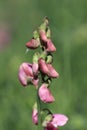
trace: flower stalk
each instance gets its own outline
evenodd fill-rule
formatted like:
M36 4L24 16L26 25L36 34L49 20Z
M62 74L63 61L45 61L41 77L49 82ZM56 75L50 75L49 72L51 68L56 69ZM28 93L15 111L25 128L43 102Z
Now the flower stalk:
M51 31L49 25L49 21L47 17L45 17L43 22L39 27L38 29L33 32L33 38L31 38L31 40L26 43L26 47L29 49L33 50L37 50L37 47L39 51L34 53L32 63L25 62L20 65L18 75L19 80L21 84L25 87L32 84L33 85L35 86L36 96L36 102L33 107L32 116L32 120L35 125L38 125L38 130L41 130L42 128L45 130L58 130L57 126L62 126L66 124L68 120L68 117L62 114L53 114L46 106L46 104L53 103L55 100L54 95L53 97L52 93L50 89L50 86L52 82L52 79L60 77L59 76L59 74L55 69L52 63L53 63L53 57L52 53L56 51L56 48L54 44L51 39Z

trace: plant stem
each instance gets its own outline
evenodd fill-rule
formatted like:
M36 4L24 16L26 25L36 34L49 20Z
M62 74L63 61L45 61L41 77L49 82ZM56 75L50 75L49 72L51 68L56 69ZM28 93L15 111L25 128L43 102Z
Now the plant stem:
M42 110L41 105L41 101L39 97L38 92L42 82L42 78L40 74L39 80L40 78L39 83L39 85L37 91L37 103L38 115L38 130L41 130L42 129L41 120L41 108Z

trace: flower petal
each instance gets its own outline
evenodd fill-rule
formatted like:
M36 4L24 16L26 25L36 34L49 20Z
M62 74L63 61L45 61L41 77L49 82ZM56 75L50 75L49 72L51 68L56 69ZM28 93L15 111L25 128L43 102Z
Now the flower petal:
M62 114L53 114L53 119L51 123L52 123L52 125L56 126L54 127L62 126L66 124L68 120L68 117Z
M43 83L41 87L39 89L39 96L41 100L45 103L50 103L54 102L55 99L54 98L50 91L47 87L47 84Z

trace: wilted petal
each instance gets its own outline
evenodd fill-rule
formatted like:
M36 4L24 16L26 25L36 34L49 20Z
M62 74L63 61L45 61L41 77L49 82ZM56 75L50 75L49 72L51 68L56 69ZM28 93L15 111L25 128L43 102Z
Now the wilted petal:
M51 64L47 64L47 67L49 71L48 74L48 76L53 78L57 78L59 75L56 70L55 70Z
M41 100L45 103L49 103L54 102L55 99L54 98L50 91L47 87L47 84L43 83L41 87L39 89L39 96Z
M50 38L49 40L48 38L47 42L47 46L46 50L49 52L55 52L56 50L56 48Z
M53 119L51 123L52 123L52 125L56 127L65 125L67 123L68 119L68 117L62 114L53 114Z
M31 49L35 49L40 45L40 41L38 37L37 39L32 39L28 42L26 43L26 47L30 48Z

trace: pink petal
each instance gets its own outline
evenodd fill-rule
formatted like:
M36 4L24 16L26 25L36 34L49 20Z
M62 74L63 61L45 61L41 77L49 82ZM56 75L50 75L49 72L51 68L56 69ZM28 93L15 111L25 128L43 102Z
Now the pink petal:
M39 38L35 39L31 39L28 43L27 41L26 46L27 47L31 49L36 49L40 44Z
M68 120L68 117L62 114L53 114L53 118L54 117L51 123L52 123L52 125L56 126L54 127L62 126L66 124Z
M53 78L57 78L59 75L56 71L51 64L47 64L47 65L49 71L48 76Z
M38 88L39 79L38 78L34 79L36 78L32 79L32 81L31 81L36 88Z
M20 81L23 86L26 86L27 85L27 81L26 78L27 78L25 73L24 72L21 68L21 66L18 73L19 82Z
M39 63L40 69L44 74L47 74L49 71L46 63L45 60L41 59L39 59Z
M47 38L46 33L44 30L40 30L39 34L40 32L40 37L42 41L47 42Z
M33 77L32 64L26 63L24 63L21 65L23 69L27 76L29 76Z
M28 85L28 81L31 81L33 78L32 65L28 63L22 63L20 66L19 70L18 75L19 80L23 86L27 86Z
M33 63L32 65L32 69L35 76L36 75L38 74L38 70L39 68L38 63Z
M50 103L54 102L55 99L54 98L50 91L47 87L47 84L43 83L41 87L39 89L39 96L41 100L45 103Z
M52 39L48 39L47 42L47 49L45 49L49 52L55 52L56 50L56 48L51 40Z
M32 116L32 120L35 125L39 124L38 123L38 113L37 109L33 109Z

